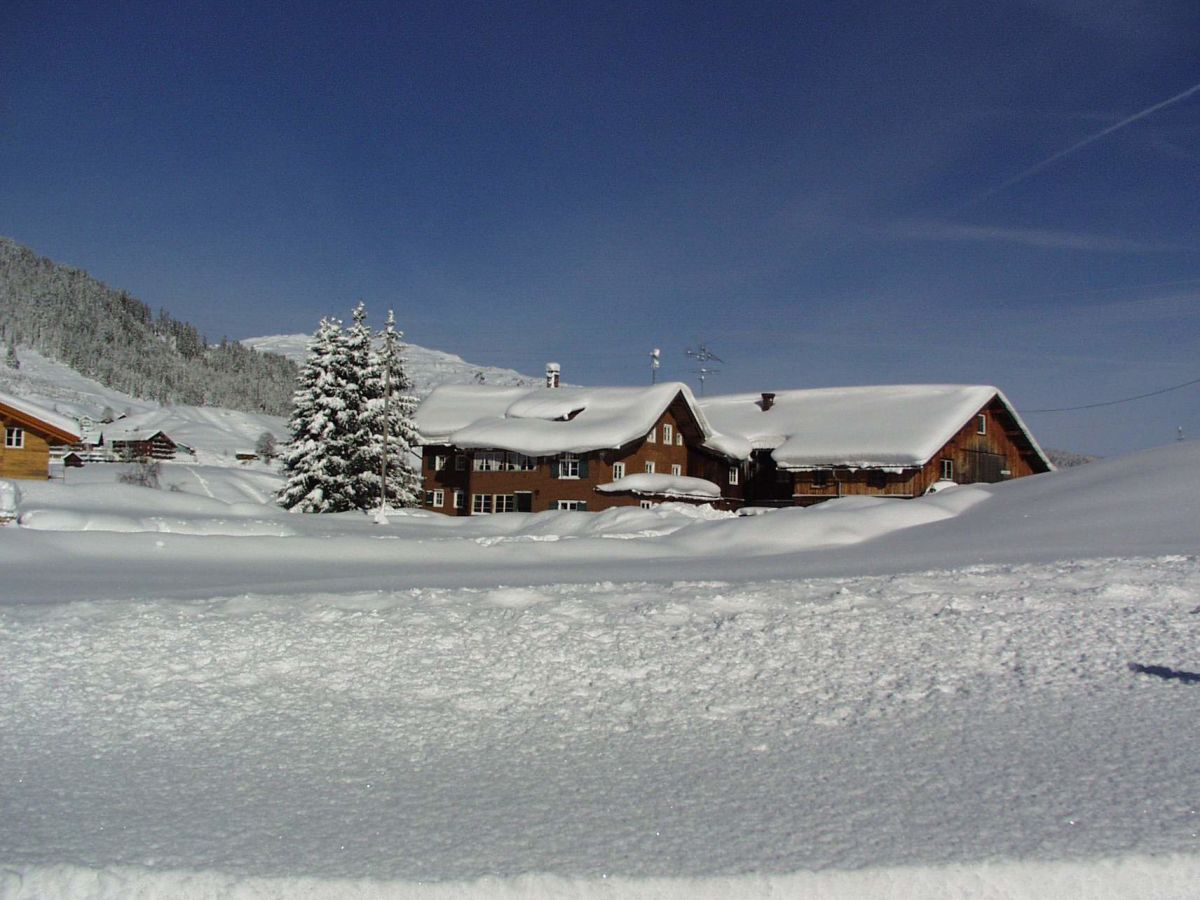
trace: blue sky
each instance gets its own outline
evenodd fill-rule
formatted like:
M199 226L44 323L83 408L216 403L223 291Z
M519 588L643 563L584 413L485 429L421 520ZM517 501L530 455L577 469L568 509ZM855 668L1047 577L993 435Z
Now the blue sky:
M729 3L70 4L8 0L0 40L0 232L197 324L210 340L312 330L323 314L345 315L361 297L378 325L389 306L413 342L536 374L554 358L572 383L643 383L652 347L663 348L662 377L697 382L684 350L703 341L726 361L706 385L709 393L879 382L994 382L1024 411L1082 405L1144 393L1200 377L1200 92L1182 98L1046 164L1053 156L1200 83L1200 3L1182 2ZM1106 455L1200 435L1200 385L1142 401L1070 413L1029 413L1028 421L1044 444Z

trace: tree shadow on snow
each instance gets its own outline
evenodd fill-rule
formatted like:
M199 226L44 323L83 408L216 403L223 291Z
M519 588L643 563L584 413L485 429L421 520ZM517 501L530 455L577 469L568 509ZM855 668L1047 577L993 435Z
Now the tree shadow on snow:
M1200 683L1200 673L1191 672L1173 669L1165 666L1151 665L1144 665L1136 663L1129 663L1128 668L1133 672L1155 676L1167 680L1176 680L1186 683Z

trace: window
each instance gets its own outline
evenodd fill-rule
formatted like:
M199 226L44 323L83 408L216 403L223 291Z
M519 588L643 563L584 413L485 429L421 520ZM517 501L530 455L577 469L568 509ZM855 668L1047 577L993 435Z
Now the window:
M677 464L671 464L671 474L674 476L682 476L682 469L681 465Z
M645 473L650 474L654 474L655 470L655 461L646 461L645 464Z
M465 493L461 490L455 490L453 493L453 505L455 510L460 511L465 510Z
M612 476L614 481L624 478L626 473L626 464L623 462L615 462L612 467Z
M886 489L887 485L887 476L884 472L876 470L870 470L867 476L867 484L870 489L881 490Z
M983 435L987 433L987 418L985 414L982 413L977 416L977 434Z
M738 467L734 466L729 468L728 475L728 481L729 485L739 485L740 471Z
M649 443L657 443L657 427L653 427L647 435L646 440Z
M425 492L425 502L427 506L439 508L444 505L444 490L429 490Z
M20 449L24 447L24 432L22 428L18 427L6 427L5 434L5 447L11 449Z
M506 453L506 469L512 471L531 471L536 469L537 463L536 457L528 456L524 454L513 452Z
M466 454L455 454L455 467L456 471L465 471L467 467L467 461Z
M447 457L440 454L433 457L433 469L439 471L445 468Z
M954 476L954 467L953 460L949 459L941 459L941 478L945 480L953 480Z
M673 431L673 425L664 423L662 427L663 437L663 443L667 445L671 444L674 440Z
M490 451L476 451L474 458L473 465L474 471L480 472L489 471L501 471L504 464L504 451Z
M829 470L813 470L810 475L810 480L812 488L824 489L828 487L831 474Z
M684 446L684 441L683 436L681 432L676 432L675 440L676 446Z
M564 453L560 455L558 463L558 478L563 479L576 479L580 477L580 461L576 455L568 453Z
M472 498L472 514L487 514L491 512L491 495L483 494L474 494Z
M588 508L586 501L576 500L556 500L554 508L558 510L573 510L584 511Z
M474 471L531 471L536 469L537 458L511 451L489 450L476 452L474 459Z
M502 495L498 494L493 497L494 502L493 509L494 513L510 513L516 511L516 500L515 495L511 494Z
M653 505L653 502L649 500L640 500L640 508L645 509L651 509Z

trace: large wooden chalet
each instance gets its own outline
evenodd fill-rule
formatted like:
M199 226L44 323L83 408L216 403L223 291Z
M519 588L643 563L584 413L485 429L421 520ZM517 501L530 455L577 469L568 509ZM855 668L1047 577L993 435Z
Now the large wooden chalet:
M76 423L72 420L39 406L0 392L0 419L4 432L4 442L0 450L0 478L15 479L47 479L49 475L50 448L73 444L80 440Z
M641 388L557 388L557 372L548 372L547 388L454 385L437 388L418 409L415 422L424 440L422 469L425 507L451 515L572 509L603 510L614 506L649 505L666 500L713 503L720 507L807 505L840 496L859 494L906 498L922 495L936 485L1000 481L1051 470L1052 466L1003 394L988 386L926 385L839 388L714 397L698 401L685 384L667 383Z
M681 383L665 383L643 388L539 388L474 385L448 385L437 388L416 411L416 425L424 439L422 471L426 507L450 515L541 511L557 509L602 510L609 507L647 505L667 498L740 505L740 462L722 453L716 436L700 412L689 388Z

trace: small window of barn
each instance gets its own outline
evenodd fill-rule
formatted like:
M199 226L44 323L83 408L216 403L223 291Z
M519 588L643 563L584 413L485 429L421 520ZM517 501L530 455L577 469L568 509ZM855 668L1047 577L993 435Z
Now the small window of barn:
M986 415L981 413L977 417L977 434L982 435L987 434L987 419Z

